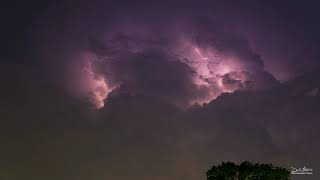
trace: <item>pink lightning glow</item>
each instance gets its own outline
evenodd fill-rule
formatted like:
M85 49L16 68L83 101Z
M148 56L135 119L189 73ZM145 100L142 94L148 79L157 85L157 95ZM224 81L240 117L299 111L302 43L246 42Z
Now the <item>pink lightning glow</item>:
M238 74L236 75L229 76L233 79L243 82L247 80L245 76L237 75L240 73L235 73L243 70L243 68L239 62L236 57L228 56L218 52L218 51L211 47L209 48L202 48L196 45L190 41L183 39L177 49L177 54L180 54L183 58L183 62L187 64L195 71L197 76L194 79L194 83L200 87L207 87L209 90L208 96L203 99L198 99L193 102L202 104L207 103L216 98L222 93L226 92L231 93L238 89L237 88L224 85L223 76L230 73Z
M112 88L110 88L106 82L105 78L101 75L94 72L93 68L92 61L88 61L87 65L84 69L88 76L88 85L92 85L91 86L89 93L93 96L91 96L91 100L92 100L94 105L99 109L103 107L104 107L104 101L112 90Z
M89 79L91 86L92 84L92 88L89 93L91 93L93 102L98 109L103 107L104 105L104 101L107 97L108 95L111 91L108 86L106 82L104 77L98 74L95 74L93 71L92 67L92 63L90 62L88 67L85 67L84 69L88 74L88 81Z
M93 62L94 64L95 55L91 53L86 52L81 54L79 58L82 63L82 64L79 68L81 69L75 68L79 66L77 66L73 68L73 82L78 82L72 85L74 90L73 90L76 94L78 97L87 99L88 101L98 109L104 107L104 103L107 98L109 93L114 89L114 87L110 87L107 82L107 81L103 75L96 72L95 71Z

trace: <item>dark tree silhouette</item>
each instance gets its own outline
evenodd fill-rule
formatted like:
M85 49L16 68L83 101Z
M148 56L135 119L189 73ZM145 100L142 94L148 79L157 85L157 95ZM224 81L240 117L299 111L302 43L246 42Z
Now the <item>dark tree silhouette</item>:
M287 169L279 167L276 167L270 164L253 164L247 161L246 161L238 165L237 165L231 162L224 162L220 165L216 166L214 166L206 172L207 177L207 180L290 180L290 173Z

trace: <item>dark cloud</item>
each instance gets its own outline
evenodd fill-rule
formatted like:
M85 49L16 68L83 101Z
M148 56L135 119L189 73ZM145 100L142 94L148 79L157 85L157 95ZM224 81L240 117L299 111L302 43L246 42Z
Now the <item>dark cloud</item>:
M127 54L129 55L111 63L105 72L112 75L106 76L115 82L119 82L122 84L122 88L125 88L133 94L143 94L149 96L154 96L160 98L165 101L173 103L179 106L189 105L192 100L205 97L208 93L208 89L197 87L193 82L193 80L195 73L190 67L176 59L176 57L172 56L171 57L167 54L160 51L151 51L147 52Z
M242 89L244 86L242 82L240 81L242 80L239 80L232 78L230 74L226 74L224 75L223 75L221 84L222 83L228 90L233 91L240 89Z

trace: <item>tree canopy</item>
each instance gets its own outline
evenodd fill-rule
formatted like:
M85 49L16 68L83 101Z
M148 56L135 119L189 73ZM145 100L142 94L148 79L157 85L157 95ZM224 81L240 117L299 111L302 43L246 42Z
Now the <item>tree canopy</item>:
M212 166L211 169L208 170L206 174L207 176L207 180L290 180L290 173L287 169L280 167L276 167L271 164L258 164L260 163L253 164L247 161L246 161L238 165L231 162L224 162L221 164L216 166Z

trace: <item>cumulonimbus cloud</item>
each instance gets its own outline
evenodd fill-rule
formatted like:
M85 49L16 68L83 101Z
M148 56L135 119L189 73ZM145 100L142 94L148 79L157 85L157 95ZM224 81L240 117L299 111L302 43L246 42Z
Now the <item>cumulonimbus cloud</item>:
M261 58L254 52L250 48L246 40L238 34L232 31L223 31L218 28L218 24L212 23L190 23L186 25L181 25L173 31L167 31L168 34L158 36L149 31L147 25L141 25L142 31L135 31L131 32L120 28L115 31L107 34L105 39L91 41L91 47L87 50L95 56L89 60L91 69L98 74L96 78L103 76L105 87L113 87L112 90L117 89L116 87L126 87L129 92L135 94L142 94L159 97L167 101L182 107L187 107L195 103L201 104L210 102L221 94L226 92L231 93L237 90L254 90L268 88L275 86L278 82L273 76L264 69L263 62ZM107 93L103 96L105 100L110 89L103 91ZM97 90L92 89L93 93L97 93ZM92 82L100 83L98 79ZM183 29L191 29L187 31Z

